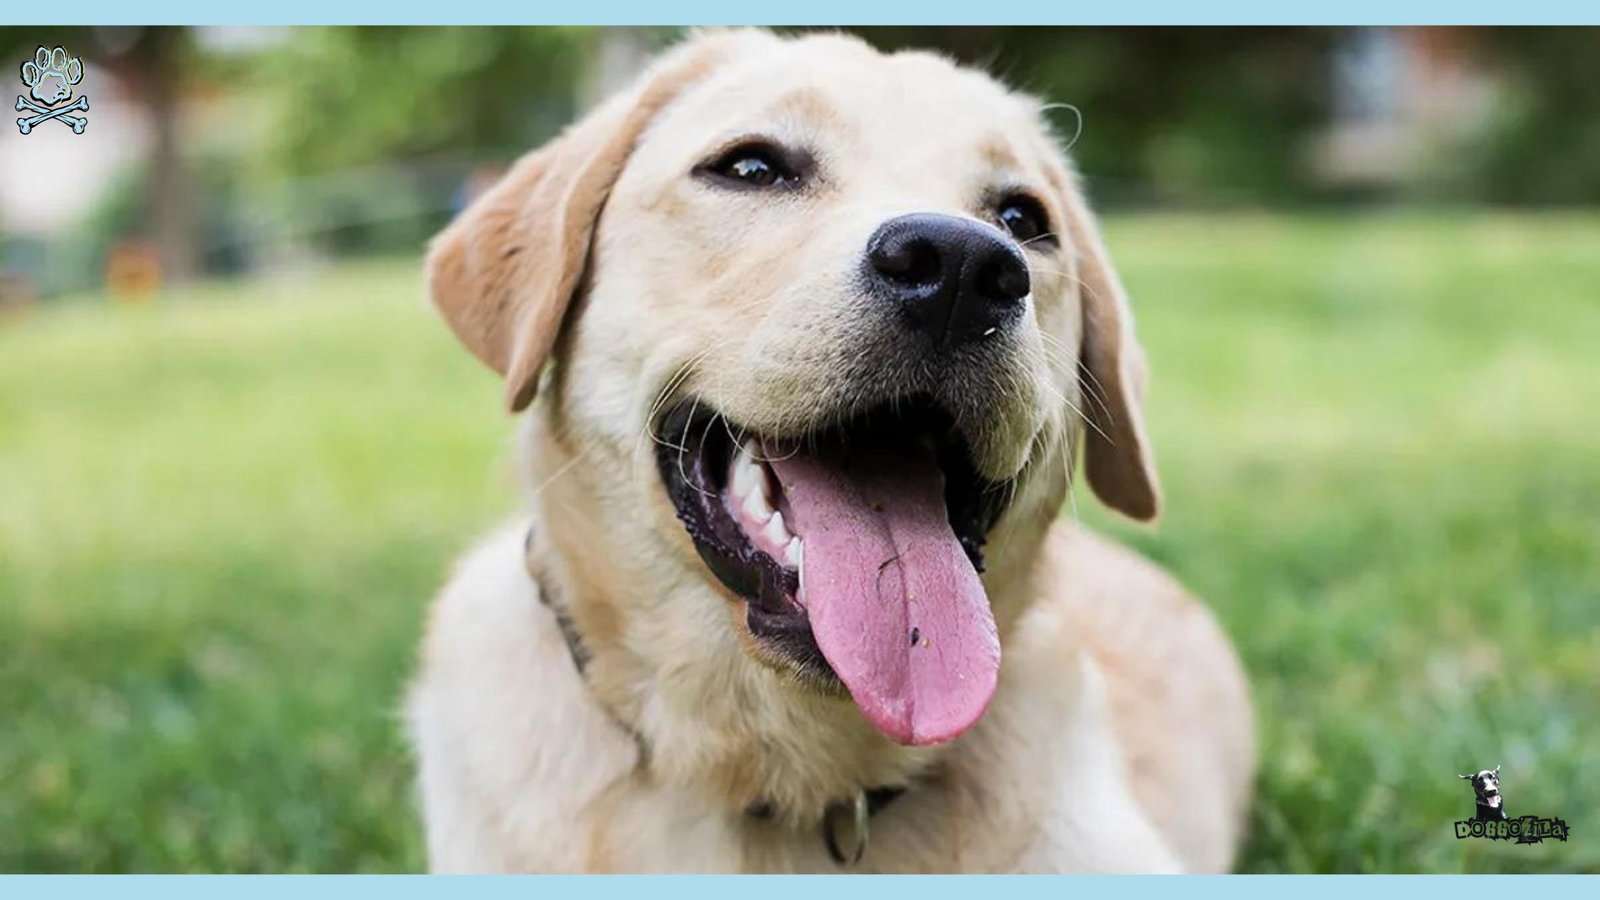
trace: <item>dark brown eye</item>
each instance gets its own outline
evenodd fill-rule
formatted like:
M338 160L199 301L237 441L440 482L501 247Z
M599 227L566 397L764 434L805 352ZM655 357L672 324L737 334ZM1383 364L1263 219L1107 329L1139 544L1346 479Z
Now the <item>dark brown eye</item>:
M1001 227L1010 233L1019 243L1041 242L1053 240L1047 215L1039 203L1032 198L1024 195L1015 195L1001 202L997 208L996 217Z
M799 172L779 148L765 144L752 143L739 146L725 152L714 160L698 168L701 173L727 186L756 189L793 186L799 181Z

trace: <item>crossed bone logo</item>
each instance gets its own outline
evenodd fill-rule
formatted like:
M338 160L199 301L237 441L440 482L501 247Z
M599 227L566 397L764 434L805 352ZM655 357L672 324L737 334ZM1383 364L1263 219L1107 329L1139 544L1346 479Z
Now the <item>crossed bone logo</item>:
M61 46L51 49L39 46L34 59L22 63L21 77L33 99L19 95L14 108L19 112L32 112L31 117L19 117L16 121L21 134L26 135L43 122L54 120L70 127L75 134L82 134L87 124L87 117L68 115L73 112L86 112L89 108L88 98L82 95L72 102L73 86L82 81L83 69L80 59L69 56Z

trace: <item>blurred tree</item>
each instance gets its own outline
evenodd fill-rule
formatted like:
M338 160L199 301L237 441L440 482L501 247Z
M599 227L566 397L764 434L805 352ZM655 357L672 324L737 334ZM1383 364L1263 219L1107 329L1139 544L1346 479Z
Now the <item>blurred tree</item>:
M23 60L39 45L63 46L88 64L102 67L125 85L130 95L141 100L154 135L147 163L150 176L142 202L141 229L156 242L167 280L181 281L195 274L198 264L197 231L192 210L193 198L180 141L181 95L190 58L189 33L182 27L58 27L0 29L0 58Z
M1467 166L1454 194L1474 199L1529 204L1571 204L1600 202L1600 57L1600 28L1499 28L1480 31L1489 61L1499 70L1503 88L1487 125L1466 148Z
M1102 196L1124 201L1174 200L1191 203L1247 203L1301 199L1316 189L1307 159L1307 142L1328 116L1331 61L1337 30L1309 28L894 27L857 30L881 48L920 47L939 49L964 62L978 65L1047 102L1073 104L1082 115L1082 132L1072 151ZM1070 111L1052 115L1064 137L1070 139L1078 126Z
M185 28L0 28L0 61L25 59L39 43L66 47L117 78L145 107L155 135L143 172L130 175L89 225L88 249L137 234L157 241L171 278L218 265L218 247L198 248L200 236L255 248L276 241L296 252L307 244L332 252L411 251L496 167L548 139L585 107L629 78L651 52L680 33L678 29L480 28L299 28L282 30L243 51L224 52ZM1332 120L1336 52L1349 33L1332 28L1154 28L893 27L856 29L883 49L930 48L990 71L1048 103L1074 105L1083 122L1065 108L1051 113L1102 203L1258 204L1341 198L1314 165L1309 149ZM1469 35L1465 65L1493 86L1489 120L1463 137L1451 132L1423 151L1423 166L1375 189L1380 196L1546 204L1600 201L1600 94L1590 77L1600 49L1600 29L1480 29ZM214 106L229 127L208 130L204 147L184 146L179 124L184 98L202 99L202 91L227 94ZM101 261L74 255L74 268L95 273Z
M146 197L147 220L160 253L164 276L168 281L182 281L198 273L199 259L191 180L180 141L180 116L185 73L190 49L189 34L185 28L151 27L119 31L126 39L117 42L121 52L107 56L106 64L144 103L153 133L149 165L149 187ZM101 43L112 43L111 29L101 29Z
M296 29L294 38L268 52L252 79L273 121L265 151L270 164L301 174L447 152L494 160L510 159L552 134L574 116L583 68L596 39L593 31L548 27L490 28L415 28L361 27Z
M985 68L1047 102L1072 104L1082 115L1082 131L1072 151L1104 201L1200 204L1283 203L1332 196L1312 165L1310 146L1331 119L1335 54L1342 32L1333 28L913 27L853 29L883 49L931 48ZM507 160L544 140L677 29L592 30L560 28L299 29L269 56L256 81L274 121L265 157L296 174L445 153L489 160ZM1483 62L1497 67L1506 82L1497 114L1471 145L1449 159L1451 175L1434 196L1511 202L1572 202L1600 197L1600 96L1588 74L1600 49L1600 29L1488 29L1482 34ZM1052 116L1068 138L1079 129L1075 116L1065 109ZM1438 160L1427 176L1445 169Z
M558 132L578 113L585 84L601 58L602 33L588 29L548 27L339 28L293 28L288 37L233 67L228 80L242 91L238 101L254 113L244 119L260 134L242 142L251 157L245 172L254 209L281 231L327 253L414 252L477 187L496 176L501 166Z

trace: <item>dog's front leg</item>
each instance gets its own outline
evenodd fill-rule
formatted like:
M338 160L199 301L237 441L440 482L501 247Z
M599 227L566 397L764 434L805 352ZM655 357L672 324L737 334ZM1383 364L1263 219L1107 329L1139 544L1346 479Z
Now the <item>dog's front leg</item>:
M1130 791L1122 751L1114 732L1099 667L1084 655L1072 707L1057 723L1057 739L1039 745L1047 755L1037 772L1045 776L1033 789L1046 791L1036 832L1015 868L1020 873L1181 873L1181 865Z

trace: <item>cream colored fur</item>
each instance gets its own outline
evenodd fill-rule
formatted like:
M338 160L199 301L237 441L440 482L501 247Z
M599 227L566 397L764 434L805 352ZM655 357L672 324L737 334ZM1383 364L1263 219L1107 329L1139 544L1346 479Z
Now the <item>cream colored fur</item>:
M1135 518L1153 518L1159 495L1142 420L1143 366L1121 288L1073 178L1029 99L929 54L882 55L849 38L780 39L757 31L704 34L668 54L629 91L526 160L437 239L429 264L433 298L467 346L505 377L512 408L531 406L519 438L528 512L471 553L436 602L409 706L432 867L441 871L837 871L818 833L824 809L869 787L910 782L912 789L876 817L859 871L1223 871L1240 841L1254 758L1247 690L1232 650L1203 608L1145 560L1058 519L1080 445L1090 485L1106 503ZM675 516L656 471L656 415L669 403L692 396L764 434L796 433L844 408L843 387L878 382L850 274L872 229L888 217L918 210L980 217L983 189L996 184L1033 190L1062 234L1059 247L1030 247L1031 317L1006 346L1011 373L984 401L954 408L985 476L1017 479L1017 496L990 537L986 583L1004 654L997 697L976 728L940 748L902 748L877 734L848 700L813 693L776 670L748 640L740 603L704 567ZM799 198L720 193L692 176L695 163L752 134L811 145L819 155L817 187ZM567 608L593 657L579 676L550 607ZM763 800L779 812L769 821L744 812Z

